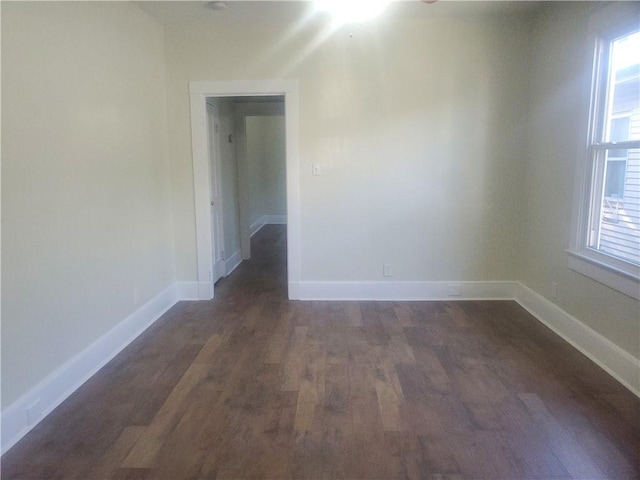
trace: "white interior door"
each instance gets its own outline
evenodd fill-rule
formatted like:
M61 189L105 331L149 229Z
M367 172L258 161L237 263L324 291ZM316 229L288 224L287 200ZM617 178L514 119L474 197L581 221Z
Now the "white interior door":
M222 207L220 154L218 147L219 145L219 126L217 110L215 106L207 103L207 128L211 178L210 179L210 205L212 245L212 258L213 262L212 281L214 283L226 274L225 264Z

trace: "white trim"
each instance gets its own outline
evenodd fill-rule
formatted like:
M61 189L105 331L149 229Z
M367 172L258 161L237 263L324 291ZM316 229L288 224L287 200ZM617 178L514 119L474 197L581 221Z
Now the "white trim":
M238 213L241 256L243 260L247 260L251 258L250 210L250 193L249 182L250 184L247 154L246 117L242 105L235 104L234 109L234 126L236 138L235 145L237 176Z
M113 328L82 351L57 368L47 377L2 411L1 418L2 429L1 450L3 454L40 422L47 415L150 326L178 301L178 292L182 289L174 283L131 314Z
M250 236L252 237L262 228L266 225L287 225L287 215L263 215L255 221L250 225Z
M210 213L214 221L212 223L212 272L213 284L225 274L225 269L223 257L224 243L224 201L222 193L222 169L221 165L220 136L218 125L220 122L220 106L209 102L205 97L207 148L210 171L210 192L211 206Z
M285 215L266 215L264 216L265 220L265 224L276 225L286 225L287 223L287 216Z
M289 281L288 283L288 287L289 297L295 299L299 300L301 299L300 290L300 283L302 282L295 282Z
M211 282L192 282L197 285L198 291L198 296L189 299L193 300L209 300L214 298L214 284Z
M305 281L299 283L299 299L304 300L355 300L400 301L451 300L471 300L480 299L485 300L514 299L517 282L507 281L451 282L397 281L319 281L311 282Z
M225 276L229 275L241 264L242 260L240 250L235 251L229 258L225 260L225 272L226 270Z
M600 262L597 260L581 253L572 251L567 251L568 255L568 267L575 271L637 300L640 300L640 282L633 273L616 269L614 266Z
M287 240L287 264L289 282L299 282L301 267L300 224L300 174L298 152L298 137L299 133L298 120L298 80L254 80L248 81L193 81L189 83L191 114L194 196L195 204L198 283L210 285L206 288L200 288L200 299L205 300L213 297L214 289L209 276L212 271L209 184L209 164L206 154L205 107L207 97L255 95L284 95L285 101L287 212L288 219ZM296 299L294 292L289 291L289 299Z
M262 216L252 223L251 222L250 229L250 237L252 237L266 224L265 221L265 216Z
M195 204L197 261L198 283L211 283L211 289L199 288L199 298L205 300L213 298L213 292L212 273L213 269L210 208L210 169L207 146L206 117L206 99L191 94L190 98L193 166L193 173ZM206 199L206 203L202 200Z
M636 395L640 397L640 360L625 351L547 299L528 287L520 283L517 288L516 299L518 303L541 322L598 365Z
M199 299L199 293L201 289L208 288L209 284L198 285L198 282L176 282L177 300L194 301Z

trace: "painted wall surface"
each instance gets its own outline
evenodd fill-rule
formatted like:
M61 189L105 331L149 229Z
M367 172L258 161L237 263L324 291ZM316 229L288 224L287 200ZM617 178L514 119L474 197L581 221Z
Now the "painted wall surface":
M6 406L175 280L197 280L188 82L192 80L297 79L299 83L302 280L382 280L382 263L392 263L395 280L520 280L635 356L640 358L639 303L566 268L576 155L581 140L576 133L589 83L588 57L585 53L587 6L577 3L547 4L535 15L445 17L416 19L381 19L365 25L329 31L318 18L301 25L279 23L277 19L243 28L221 22L211 26L167 27L164 31L133 4L114 2L2 2L2 404ZM322 176L312 176L312 163L321 164ZM556 299L550 286L553 281L559 283Z
M165 69L161 26L131 3L89 2L2 3L2 403L5 407L173 282L174 268L167 147Z
M590 91L592 51L593 46L588 40L590 14L594 11L592 6L575 2L547 2L535 18L532 48L533 54L531 69L531 129L529 154L526 162L525 205L523 217L523 269L520 277L523 282L598 332L636 357L640 358L640 305L637 301L568 268L566 249L570 246L572 203L578 155L585 154L581 148L586 138L579 128L587 111ZM558 282L557 295L554 299L552 282Z
M249 178L250 224L267 215L286 215L286 189L285 120L283 116L255 116L246 118L247 161Z
M317 19L301 26L258 22L243 30L221 22L211 29L197 26L165 28L168 79L169 122L174 201L178 279L195 280L196 272L188 81L281 78L298 79L300 96L299 129L300 135L302 280L382 280L382 263L392 263L396 280L517 280L522 199L521 195L528 82L529 24L526 18L515 16L423 19L383 19L352 29L346 27L327 34L326 24ZM321 163L322 176L311 176L313 162Z

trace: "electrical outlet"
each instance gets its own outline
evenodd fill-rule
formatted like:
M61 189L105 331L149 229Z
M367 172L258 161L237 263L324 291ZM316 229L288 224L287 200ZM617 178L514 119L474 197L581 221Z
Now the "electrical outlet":
M391 277L393 276L392 265L390 264L383 264L383 276L386 277Z

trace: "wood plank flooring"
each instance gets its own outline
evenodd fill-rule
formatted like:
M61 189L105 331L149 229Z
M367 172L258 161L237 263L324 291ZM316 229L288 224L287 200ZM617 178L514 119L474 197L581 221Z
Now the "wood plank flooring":
M75 393L2 458L2 479L359 479L638 479L640 475L640 400L512 302L289 302L286 298L286 251L284 226L266 226L253 238L253 258L217 285L214 301L179 303Z

